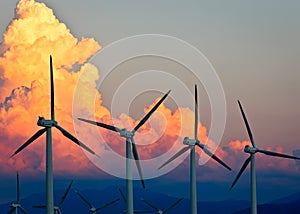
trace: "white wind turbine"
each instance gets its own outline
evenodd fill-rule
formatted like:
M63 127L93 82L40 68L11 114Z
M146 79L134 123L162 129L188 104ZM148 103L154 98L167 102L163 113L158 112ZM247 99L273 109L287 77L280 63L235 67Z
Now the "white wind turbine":
M89 206L89 210L92 214L96 214L97 212L98 211L103 209L107 207L120 200L119 198L118 198L103 205L97 208L92 205L92 203L91 203L81 194L77 191L75 189L75 193Z
M9 210L8 214L12 214L14 212L17 214L18 214L18 209L20 209L23 214L27 214L26 210L21 206L20 201L20 185L19 178L19 174L17 171L17 199L16 203L11 203L10 208L11 206L10 212Z
M155 210L157 214L164 214L166 213L173 208L184 199L183 197L177 200L168 207L165 209L164 210L160 209L152 203L151 203L148 201L144 199L142 199L142 201L151 207Z
M190 150L190 199L191 203L190 208L191 214L197 214L197 203L196 184L196 175L195 154L195 145L201 148L204 152L215 160L229 170L231 170L232 169L228 166L221 160L215 155L211 152L210 152L205 144L201 144L198 138L198 100L197 89L197 85L195 85L195 114L194 135L194 139L191 139L187 137L184 138L183 144L188 146L183 148L162 165L158 168L160 169L165 166L184 153L188 150Z
M245 114L243 110L242 106L239 100L238 99L238 104L244 120L246 127L252 146L246 145L244 149L244 152L251 154L250 155L245 161L237 175L231 186L231 190L233 188L237 181L248 165L250 161L251 163L251 176L250 174L251 180L251 214L255 214L257 213L257 209L256 188L256 181L255 160L255 153L262 153L266 155L272 156L299 160L300 158L298 157L293 156L279 153L260 149L256 147L250 127Z
M54 206L54 213L57 214L62 214L61 210L60 209L61 206L65 200L69 192L72 185L73 181L71 181L66 190L59 203L57 204L59 205ZM40 208L45 209L46 207L46 205L36 205L38 206L33 206L33 208Z
M54 100L54 88L53 73L52 58L50 55L50 83L51 97L50 99L51 119L47 120L43 117L38 117L37 125L45 128L39 130L20 147L17 149L11 157L15 156L17 154L46 132L46 214L53 214L54 211L53 206L54 206L53 201L53 179L52 156L52 127L56 128L66 137L86 150L92 154L96 155L92 150L77 139L67 131L63 127L59 126L57 121L55 121Z
M139 161L139 158L135 142L134 141L134 135L137 130L146 122L168 95L170 93L170 89L156 104L142 119L134 128L134 129L130 131L125 128L121 129L117 127L110 125L85 119L81 118L77 118L80 120L112 131L117 132L121 135L120 136L126 139L126 182L127 198L127 202L126 202L128 214L132 214L134 213L133 202L133 197L132 174L132 165L131 163L132 159L132 155L130 150L132 150L133 155L138 171L143 188L145 188L145 185Z
M146 210L134 210L134 214L139 214L148 213L152 213L152 211ZM126 205L127 201L127 200L122 190L120 188L118 189L124 202L125 202ZM125 209L124 212L125 213L128 211Z

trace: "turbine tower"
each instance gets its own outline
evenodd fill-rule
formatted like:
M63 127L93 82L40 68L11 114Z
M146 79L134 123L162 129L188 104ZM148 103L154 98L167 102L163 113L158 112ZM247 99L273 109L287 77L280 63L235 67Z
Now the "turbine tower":
M238 104L243 117L250 140L252 146L251 148L249 145L245 145L244 152L251 154L250 155L245 161L237 175L231 186L231 190L232 189L250 162L251 162L250 179L251 177L251 214L257 214L257 209L256 188L256 181L255 160L255 154L258 153L262 153L266 155L272 156L299 160L300 158L298 157L293 156L279 153L260 149L256 147L250 127L245 114L243 110L242 106L239 100L238 99Z
M190 199L191 203L190 208L191 214L197 214L197 204L196 185L196 175L195 154L195 146L197 146L201 148L204 152L215 160L229 170L231 170L231 168L227 165L215 155L211 152L208 149L206 145L200 143L199 139L198 138L198 100L197 89L197 85L195 85L195 114L194 135L194 139L191 139L187 137L185 137L183 143L187 147L184 147L162 165L158 168L160 169L165 166L184 153L188 150L190 150Z
M59 126L57 121L55 121L54 98L54 86L53 73L52 58L50 55L50 88L51 96L50 100L51 118L50 120L47 120L43 117L39 117L37 123L38 126L45 127L39 130L12 154L11 157L15 156L17 154L46 132L46 214L53 214L53 180L52 157L52 127L56 128L66 137L86 150L92 154L97 155L92 150L77 139L67 131L63 127Z
M12 214L14 212L17 214L18 214L18 209L20 209L23 214L27 214L27 211L21 206L20 201L20 185L19 178L19 174L17 171L17 198L16 203L11 203L10 208L11 206L10 212L9 210L8 214Z
M67 196L69 192L73 182L73 179L68 186L65 192L57 206L54 206L54 213L57 214L62 214L62 213L60 209L61 206L65 200L65 199ZM45 209L46 207L46 205L39 205L37 206L33 206L33 208L40 208Z
M117 132L121 135L120 136L126 139L126 178L127 200L127 208L128 214L133 214L134 209L133 206L133 197L132 174L132 165L131 163L132 159L132 155L130 150L132 150L133 155L138 171L143 188L145 188L145 185L139 161L139 158L135 142L134 141L134 135L137 130L146 122L168 95L170 93L170 89L156 104L142 119L131 131L124 128L123 129L110 125L85 119L81 118L77 118L80 120L112 131Z
M103 209L107 207L120 200L119 198L109 202L97 208L96 208L81 194L77 191L75 189L75 193L89 206L89 210L92 214L96 214L97 212L98 211Z
M156 206L148 201L144 199L142 199L143 202L147 204L147 205L151 207L155 210L157 214L164 214L166 213L173 208L183 200L184 199L183 197L177 200L168 207L166 209L162 210L160 209Z

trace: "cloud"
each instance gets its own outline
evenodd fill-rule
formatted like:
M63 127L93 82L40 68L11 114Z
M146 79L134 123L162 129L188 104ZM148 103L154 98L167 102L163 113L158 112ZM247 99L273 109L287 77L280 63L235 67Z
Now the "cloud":
M65 71L71 68L77 63L81 65L86 62L88 58L101 48L99 44L94 39L82 38L80 41L71 34L69 29L55 17L52 10L42 3L35 2L34 0L22 0L16 5L15 17L11 22L3 36L0 50L2 50L0 61L0 76L2 84L0 100L2 100L15 88L22 86L30 87L33 80L40 81L43 85L47 85L49 75L48 71L49 63L49 55L53 54L56 70L56 79L70 79L76 80L76 75Z
M72 98L74 89L80 72L71 71L74 65L82 67L86 61L102 47L94 39L86 38L79 40L72 35L67 27L55 17L52 10L42 3L39 3L32 0L22 0L16 5L15 16L8 26L0 46L1 53L0 58L0 76L1 80L0 107L1 151L0 160L2 171L7 172L11 170L23 170L32 173L44 170L45 150L45 137L42 137L13 159L7 159L17 148L37 131L40 127L35 126L38 116L43 116L47 119L50 114L49 93L49 55L53 55L55 90L55 104L56 116L63 127L73 133L72 118ZM66 168L61 167L61 163L72 163L73 166L80 166L81 169L90 168L90 163L79 148L56 131L53 131L53 151L54 167L57 172L63 172Z

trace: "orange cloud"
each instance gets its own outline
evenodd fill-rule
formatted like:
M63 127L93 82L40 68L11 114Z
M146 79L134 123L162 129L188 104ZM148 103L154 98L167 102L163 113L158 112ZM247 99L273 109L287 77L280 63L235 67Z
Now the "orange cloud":
M71 69L77 63L82 64L98 50L102 47L93 39L82 38L80 41L71 34L69 29L55 17L52 10L42 3L35 2L34 0L21 0L17 5L15 12L15 19L12 20L3 36L3 40L1 44L2 56L0 59L0 77L3 82L1 89L0 102L15 88L22 86L30 87L33 80L39 81L44 86L48 85L49 74L48 71L50 54L54 55L54 63L56 68L55 77L57 79L70 81L78 79L76 74L65 71Z
M13 169L31 171L43 171L45 163L45 137L42 137L13 159L7 159L17 148L37 131L40 127L35 126L38 116L43 116L49 119L50 109L49 97L50 92L49 79L49 55L53 55L54 61L55 103L56 117L61 126L73 133L72 103L73 93L80 71L74 71L73 66L81 66L102 47L93 39L82 38L80 41L71 34L69 29L55 17L52 10L42 3L35 2L34 0L21 0L16 7L14 20L12 20L3 36L3 39L0 45L0 49L2 53L0 59L0 80L1 84L0 103L1 154L0 161L2 168L6 170ZM68 161L74 166L79 166L81 169L90 168L90 163L79 148L56 131L53 131L53 150L54 170L63 172L66 168ZM67 171L72 171L72 169L67 169Z

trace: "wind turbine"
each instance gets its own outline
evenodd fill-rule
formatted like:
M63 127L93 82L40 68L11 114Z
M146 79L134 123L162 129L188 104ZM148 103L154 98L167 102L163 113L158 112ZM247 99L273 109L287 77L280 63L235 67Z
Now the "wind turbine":
M16 214L18 214L18 209L20 209L23 214L27 214L26 210L21 206L20 201L20 185L19 178L19 174L17 171L17 199L16 203L11 203L10 208L11 206L10 212L9 210L8 214L12 214L15 211Z
M126 139L126 179L127 199L127 203L126 201L128 214L133 214L133 197L132 174L132 167L131 163L132 155L130 151L131 149L133 154L140 178L143 188L145 188L145 185L139 161L139 158L135 142L134 141L134 135L137 130L145 123L156 110L162 102L163 102L170 92L170 89L156 104L142 119L134 128L134 129L130 131L125 128L121 129L117 127L110 125L85 119L81 118L77 118L80 120L112 131L117 132L121 135L120 136Z
M96 155L92 150L77 139L67 131L63 127L59 126L57 121L55 121L54 98L54 86L53 73L52 58L50 55L50 86L51 96L50 100L51 118L50 120L46 120L43 116L38 118L37 125L45 128L39 130L12 154L11 157L15 156L17 154L46 132L46 214L53 214L54 209L53 208L54 204L53 203L53 180L52 157L52 127L56 128L66 137L86 150L92 154Z
M190 211L191 209L191 214L196 214L197 212L197 205L196 184L196 178L195 151L195 145L201 148L204 152L215 160L229 170L231 170L232 169L228 166L221 160L218 157L208 150L207 146L203 144L201 144L198 138L198 100L197 89L197 85L195 85L195 114L194 135L194 139L191 139L187 137L184 138L183 143L187 147L184 147L173 156L167 161L158 168L160 169L165 166L184 153L188 150L190 150L190 194L191 206Z
M262 153L266 155L272 156L299 160L300 158L298 157L293 156L279 153L260 149L256 147L250 127L245 114L243 110L242 106L239 100L238 99L238 104L244 120L246 127L252 146L246 145L244 149L244 152L251 154L250 155L245 161L237 175L231 186L231 190L233 188L237 181L248 165L250 161L251 163L251 210L251 214L255 214L257 213L257 209L256 188L256 181L255 160L255 153Z
M68 194L72 185L73 181L73 179L68 186L65 192L57 206L54 206L54 213L57 214L61 214L61 212L60 208ZM33 206L33 208L41 208L45 209L46 207L46 205L39 205L37 206Z
M152 213L152 211L146 210L134 210L134 214L150 213ZM120 188L118 189L124 202L127 203L127 200L122 190ZM127 209L125 209L124 212L125 214L127 211Z
M89 206L89 210L92 214L96 214L96 212L105 208L120 200L119 198L109 202L97 208L96 208L81 194L77 191L75 189L75 193Z
M183 197L177 200L168 207L166 209L162 210L160 209L156 206L148 201L144 199L142 199L142 201L151 207L155 210L157 214L164 214L166 213L173 208L181 201L184 199Z

